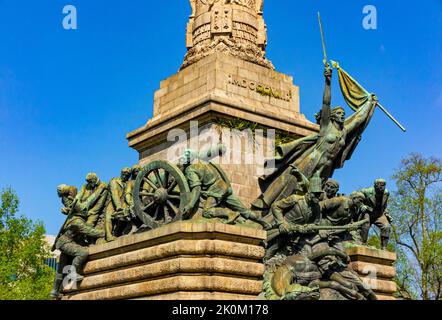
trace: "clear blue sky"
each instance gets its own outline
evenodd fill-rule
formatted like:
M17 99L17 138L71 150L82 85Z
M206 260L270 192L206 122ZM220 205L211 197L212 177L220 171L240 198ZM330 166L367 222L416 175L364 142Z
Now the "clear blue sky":
M137 163L138 154L127 146L126 133L143 125L152 116L153 94L159 87L159 81L177 72L185 53L185 28L190 10L187 0L154 1L54 0L25 1L21 0L0 0L0 188L11 186L17 191L21 200L21 211L31 218L44 220L48 233L55 234L63 222L55 187L61 183L81 186L87 172L96 171L105 182L119 174L120 167ZM337 60L370 91L377 93L380 100L409 130L405 135L378 110L352 160L336 174L344 192L371 185L375 177L390 177L402 158L412 152L442 157L442 103L441 58L442 2L438 0L413 1L389 0L358 1L298 0L266 0L265 17L268 27L268 56L280 72L290 74L301 88L301 110L312 121L321 104L323 86L322 51L316 16L317 9L322 13L330 59ZM67 31L62 28L62 9L69 3L78 8L78 30ZM367 4L376 5L378 12L378 29L367 31L362 26L362 8ZM335 78L333 104L343 104Z

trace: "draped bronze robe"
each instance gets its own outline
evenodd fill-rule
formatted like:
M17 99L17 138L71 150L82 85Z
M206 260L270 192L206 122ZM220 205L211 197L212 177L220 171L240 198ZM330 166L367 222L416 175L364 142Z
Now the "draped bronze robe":
M347 102L355 97L358 97L359 105L355 109L353 102L351 105L356 111L353 115L346 119L341 134L341 138L338 138L332 148L336 150L330 165L325 164L322 168L320 165L321 160L324 155L319 149L324 142L328 133L321 121L321 133L311 135L280 146L276 150L278 155L274 160L275 169L273 173L267 176L261 177L259 181L262 195L251 204L254 208L260 210L268 210L274 202L290 196L296 189L297 182L295 177L290 174L291 169L289 165L295 165L309 180L315 172L320 171L323 183L333 176L335 170L343 167L346 160L349 160L360 141L363 132L368 125L373 115L377 102L373 95L370 95L342 70L340 72L341 89ZM343 146L339 146L342 138L345 142ZM270 162L266 161L266 168Z

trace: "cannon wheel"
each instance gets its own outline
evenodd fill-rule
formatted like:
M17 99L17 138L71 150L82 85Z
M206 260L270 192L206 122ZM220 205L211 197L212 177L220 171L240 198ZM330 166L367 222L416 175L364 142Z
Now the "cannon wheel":
M190 189L186 179L183 173L177 166L166 161L154 161L143 168L138 175L136 181L133 195L135 212L139 219L148 227L152 229L182 219L182 210L188 200Z

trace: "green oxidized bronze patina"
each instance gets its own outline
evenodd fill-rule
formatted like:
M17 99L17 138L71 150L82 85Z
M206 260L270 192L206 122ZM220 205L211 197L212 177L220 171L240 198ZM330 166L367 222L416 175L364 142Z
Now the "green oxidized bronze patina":
M342 167L345 161L349 159L360 141L363 132L369 123L378 102L376 97L367 93L358 83L341 69L339 71L342 93L347 101L356 112L346 120L343 107L330 108L332 71L326 62L325 74L326 82L322 111L316 116L320 129L320 133L277 147L279 157L275 161L277 170L260 180L263 193L253 204L255 208L270 216L273 226L268 232L266 258L265 256L266 269L262 296L267 299L310 300L377 299L373 291L365 286L360 278L349 266L350 260L344 250L345 243L357 241L362 237L365 241L371 224L376 224L381 230L382 246L387 246L389 225L386 210L388 195L384 180L377 179L374 187L351 193L349 197L339 194L339 183L331 178L335 170Z
M81 189L79 193L76 198L77 199L76 206L74 209L76 211L80 211L84 212L87 217L87 224L91 226L96 226L103 212L106 202L108 194L108 188L107 184L101 181L95 173L89 173L86 177L86 183Z
M243 204L234 193L229 179L223 169L211 160L224 154L225 149L222 145L199 153L190 149L186 150L179 165L164 161L154 161L143 167L124 168L119 178L112 179L108 185L101 182L96 174L89 174L79 194L72 187L63 187L63 212L70 214L56 242L56 247L63 252L65 261L70 257L74 259L74 264L79 271L87 257L85 246L94 244L96 237L99 243L112 240L124 234L153 229L178 220L215 221L231 224L242 224L250 222L256 227L260 225L267 231L266 269L262 296L267 299L376 299L373 291L365 287L359 277L349 266L350 260L343 248L347 242L366 238L370 225L375 224L381 228L382 244L387 245L389 227L386 208L389 193L385 188L385 180L376 180L375 187L352 193L349 197L339 194L339 183L331 178L335 169L343 166L344 162L350 158L372 116L378 99L371 94L349 119L345 119L345 110L341 107L330 109L331 69L326 67L325 73L326 83L323 107L317 118L320 128L320 133L279 146L276 172L261 180L263 195L254 202L253 211ZM53 294L58 297L62 274L58 273Z
M254 213L244 205L234 193L227 175L221 167L214 163L195 158L193 150L186 150L183 159L184 174L191 190L189 197L189 203L183 208L183 214L186 215L190 212L194 211L200 201L202 204L202 217L210 219L217 218L226 223L235 224L240 217L247 220L251 220L262 225L265 228L271 227L268 223Z
M226 152L223 145L201 152L187 149L178 164L160 160L151 162L142 167L123 168L119 177L111 180L108 185L102 182L95 173L88 174L84 185L78 194L75 187L59 185L58 192L64 206L60 211L68 217L56 239L54 247L62 252L52 295L58 299L63 278L64 267L71 264L77 274L81 272L88 255L87 246L114 240L122 235L154 229L179 220L214 221L229 224L246 224L267 230L264 283L261 297L273 300L342 300L346 299L375 300L376 296L350 267L350 259L343 249L349 242L366 241L372 223L380 229L382 246L385 250L389 239L390 223L387 206L389 196L385 180L376 179L374 187L354 192L349 196L339 194L339 182L331 179L336 169L341 168L351 158L378 105L398 125L405 130L379 103L376 95L370 94L335 62L331 64L338 70L339 82L344 99L354 112L348 119L344 107L331 108L331 85L333 71L328 62L321 22L322 41L324 48L325 86L321 111L316 116L320 132L295 141L293 136L276 136L276 159L266 162L266 168L275 170L258 181L263 194L251 204L251 208L241 202L234 192L226 172L212 160ZM229 84L253 90L264 96L290 101L293 95L256 82L229 76ZM253 134L260 125L242 119L218 120L218 126L241 130L248 129ZM82 281L80 274L75 281ZM262 0L258 7L262 10Z
M71 265L70 272L71 279L75 275L75 281L81 281L83 277L81 275L84 264L88 257L88 238L96 239L104 237L104 231L95 228L88 223L89 213L95 216L95 211L88 211L89 206L96 210L96 202L99 202L103 191L100 189L93 191L99 183L99 179L89 173L87 179L88 183L77 196L77 188L70 186L62 185L57 188L58 195L61 199L64 206L61 211L67 218L56 239L52 250L58 250L61 252L53 288L50 295L54 298L59 298L63 275L66 272L65 267ZM90 192L93 193L86 199L86 203L80 201Z
M116 239L115 236L119 236L128 233L128 228L131 229L126 218L129 216L129 207L126 201L127 184L129 183L132 173L132 169L127 167L121 170L120 177L112 179L109 183L109 196L105 211L105 221L106 241L112 241Z
M341 106L331 110L331 88L332 68L326 68L324 73L325 79L325 87L323 103L323 107L318 118L320 129L319 133L277 147L278 157L274 160L275 168L273 173L260 179L260 184L263 194L252 204L256 209L267 211L274 202L282 199L293 193L296 188L296 180L290 173L291 165L296 166L303 175L309 179L317 172L324 183L332 176L335 170L344 166L345 161L350 159L361 138L361 136L371 119L377 103L377 98L373 95L351 116L345 120L345 111Z
M363 225L361 232L361 239L363 243L367 243L370 226L374 225L380 229L381 245L384 250L386 250L390 235L390 226L391 218L388 213L388 209L387 207L390 193L386 188L386 181L383 179L376 179L373 187L367 188L360 190L363 195L364 206L362 207L359 219L361 220L365 219L370 221Z
M175 165L166 161L155 161L142 168L138 175L134 185L133 194L134 211L136 215L143 224L142 229L153 229L165 224L173 222L182 219L182 211L188 200L188 196L190 190L185 177L181 170Z
M269 246L266 253L266 273L264 279L264 287L263 296L268 299L305 300L328 299L376 299L374 293L364 286L360 278L349 266L350 258L344 253L343 242L351 240L351 231L357 230L368 221L352 222L362 206L364 197L362 193L355 193L348 197L337 197L320 201L322 195L318 187L319 177L310 179L309 189L305 196L295 195L272 204L272 212L278 228L268 231L268 242ZM299 179L299 172L292 169L292 174ZM305 183L305 179L297 182Z

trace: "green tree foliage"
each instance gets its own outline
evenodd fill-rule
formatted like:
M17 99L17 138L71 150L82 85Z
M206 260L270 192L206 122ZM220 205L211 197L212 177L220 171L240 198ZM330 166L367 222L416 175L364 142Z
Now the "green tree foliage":
M221 118L217 118L215 122L217 126L218 134L222 135L222 130L225 128L233 130L237 134L241 134L247 131L252 142L256 144L256 130L261 129L265 130L257 123L238 118L225 119ZM277 147L283 144L291 142L299 138L295 135L289 132L280 131L276 131L274 139L274 146Z
M404 160L393 176L397 186L397 190L392 198L390 208L393 218L393 238L398 254L398 261L397 265L399 290L411 297L418 295L423 300L442 299L442 233L441 229L442 207L442 192L440 188L442 180L442 163L440 159L426 158L418 154L413 154Z
M35 223L31 220L23 216L18 214L19 204L19 200L15 192L11 189L5 189L0 192L0 291L0 300L35 300L48 299L54 277L54 273L52 269L45 264L44 260L50 256L48 246L44 239L45 230L43 224L40 222Z

